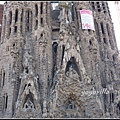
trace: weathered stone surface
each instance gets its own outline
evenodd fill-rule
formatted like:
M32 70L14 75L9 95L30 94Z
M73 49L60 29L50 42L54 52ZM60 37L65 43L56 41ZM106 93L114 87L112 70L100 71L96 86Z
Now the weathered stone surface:
M107 2L98 1L94 2L86 1L75 2L71 3L60 2L56 8L56 10L52 10L52 2L36 2L31 1L27 2L10 1L5 3L4 6L0 51L0 91L1 89L0 98L0 117L3 118L119 118L120 116L120 66L120 59L115 39L113 26ZM82 30L82 25L80 13L80 9L92 10L94 21L95 31L86 29L87 30Z

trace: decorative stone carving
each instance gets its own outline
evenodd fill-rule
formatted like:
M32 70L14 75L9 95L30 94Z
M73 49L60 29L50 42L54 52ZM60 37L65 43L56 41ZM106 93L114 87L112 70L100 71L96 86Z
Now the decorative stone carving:
M20 2L6 2L4 5L4 10L3 14L3 18L0 51L0 70L4 69L5 73L1 72L0 103L0 117L9 118L80 118L116 118L120 118L120 95L114 91L119 90L120 66L120 60L113 30L113 26L109 12L107 2L99 1L88 1L68 2L64 1L62 2L58 1L58 8L51 11L51 6L52 2L32 2L28 1L24 2L18 1ZM95 20L95 31L85 29L85 30L82 29L80 11L81 9L92 10L94 22ZM94 86L98 90L101 88L112 88L111 93L114 92L113 102L109 97L113 95L99 96L88 94ZM6 92L8 96L3 101L2 97ZM54 49L54 42L58 46ZM94 9L99 7L99 10ZM107 28L107 23L110 26Z
M24 58L23 59L24 63L23 61L24 72L25 74L28 73L33 74L33 59L32 55L30 55L28 51L25 51Z
M31 101L29 97L26 102L23 107L23 108L25 111L28 110L35 110L35 109L34 105Z
M65 21L65 23L73 22L72 21L72 17L70 9L71 7L71 2L60 2L59 4L61 11L60 12L60 16L59 17L60 21Z
M72 80L78 81L80 76L78 74L75 69L71 66L69 67L69 71L66 72L66 75L68 78L69 85L71 83L71 79Z

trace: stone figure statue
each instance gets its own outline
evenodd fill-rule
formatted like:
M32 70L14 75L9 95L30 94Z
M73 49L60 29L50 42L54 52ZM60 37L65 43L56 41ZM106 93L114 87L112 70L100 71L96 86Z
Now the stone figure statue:
M72 19L71 10L70 11L71 6L71 2L60 2L59 4L60 10L61 8L59 19L61 20L59 21L64 21L66 23L71 23Z
M70 78L71 79L75 80L79 80L79 76L76 70L71 66L70 66L69 70L66 72L66 76Z
M28 51L25 51L24 57L23 60L24 60L23 65L25 71L23 72L28 73L29 73L33 74L33 70L32 72L33 66L32 65L33 59L32 55L29 54Z

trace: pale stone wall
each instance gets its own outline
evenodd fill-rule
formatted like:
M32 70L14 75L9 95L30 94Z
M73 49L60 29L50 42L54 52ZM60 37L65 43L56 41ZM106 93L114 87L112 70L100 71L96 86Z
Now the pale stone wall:
M120 106L119 93L118 94L119 89L120 67L119 63L118 50L116 43L113 26L107 2L98 1L94 2L74 2L72 14L69 7L72 3L67 5L63 1L59 6L55 8L59 11L51 11L51 2L15 2L11 1L4 4L4 9L0 50L0 87L1 91L0 98L0 117L3 118L105 118L109 118L119 117ZM92 10L95 27L95 31L89 30L83 30L81 27L81 21L80 10L83 9ZM104 93L104 89L108 91L108 94ZM96 93L96 91L101 92L103 93Z

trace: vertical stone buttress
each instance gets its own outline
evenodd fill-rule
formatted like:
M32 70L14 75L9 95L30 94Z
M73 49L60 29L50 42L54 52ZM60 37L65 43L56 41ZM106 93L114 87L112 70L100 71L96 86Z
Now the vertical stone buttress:
M1 37L2 27L2 23L3 13L4 5L0 4L0 39L1 41Z
M82 118L86 117L97 116L102 117L104 111L102 109L102 104L97 101L101 102L99 97L98 99L96 95L84 96L82 96L82 92L88 90L88 91L94 89L92 88L100 87L98 88L99 90L101 86L100 79L98 79L98 84L94 85L96 81L97 77L95 70L94 65L96 62L98 65L99 59L97 53L98 52L97 41L95 37L94 32L90 30L86 30L82 31L81 24L80 13L79 9L85 9L89 10L90 9L89 2L76 2L73 4L74 8L74 21L71 17L69 6L64 3L66 2L62 2L58 5L60 5L60 21L59 42L57 51L58 59L57 64L57 68L58 68L53 80L56 80L57 84L54 90L56 94L56 99L57 100L53 99L54 103L53 108L55 108L54 115L55 117L70 118ZM92 42L93 46L89 46ZM96 111L100 111L97 114ZM92 111L89 110L92 109ZM66 7L63 6L68 6ZM89 103L88 101L89 98Z
M33 24L34 47L36 63L36 75L38 75L39 79L39 87L40 93L41 99L40 97L41 102L40 103L42 107L42 109L43 117L47 117L47 113L49 113L49 106L50 88L50 84L52 77L52 49L51 32L51 27L50 8L50 2L35 2L34 5L33 10L34 8L33 21L34 21Z
M0 100L0 117L14 118L15 117L28 118L33 117L42 118L46 117L71 118L81 118L88 117L86 118L99 117L114 117L119 116L119 97L116 91L119 91L119 78L118 51L115 38L113 26L107 2L88 2L72 2L72 13L71 10L71 4L65 5L65 2L61 2L60 9L60 15L58 18L60 27L53 31L57 31L59 35L55 43L51 39L52 28L51 25L51 2L5 2L4 7L0 48L0 87L1 91ZM95 31L89 30L83 30L82 27L80 12L81 9L92 10L94 21ZM83 95L83 91L89 91L93 90L99 91L106 88L109 90L109 94L103 94ZM53 42L53 45L57 45L55 61L53 61L52 51L52 42ZM54 67L53 62L55 62L55 70Z
M28 42L31 46L33 48L32 51L32 55L34 58L35 63L33 63L35 66L35 75L37 80L38 88L37 94L40 96L38 100L39 100L40 110L41 108L41 113L39 114L43 115L40 117L47 117L47 112L49 112L49 98L50 94L49 87L49 83L51 79L52 71L52 56L51 35L50 14L50 2L30 2L30 4L26 2L25 5L29 7L27 9L26 7L26 12L22 14L29 17L26 19L23 18L24 22L25 20L26 26L23 25L25 28L25 35L30 34L32 38L32 43ZM30 7L31 4L33 6L31 10L29 9ZM41 116L39 115L38 115L39 117ZM39 112L40 112L40 111L36 111ZM29 35L28 37L30 37ZM25 44L27 44L26 42Z
M22 58L22 49L20 46L23 40L22 35L21 36L19 29L20 31L20 12L21 12L20 8L23 7L22 4L23 3L15 2L5 2L4 7L3 21L2 34L1 39L2 37L1 43L1 47L0 47L2 55L1 64L3 66L1 66L5 71L4 77L5 75L4 81L5 83L2 89L2 95L3 97L5 93L7 95L7 99L6 103L4 103L3 104L3 117L12 117L12 116L14 112L15 102L16 102L19 89L20 81L19 77L21 72L22 72L22 66L21 62ZM6 104L6 108L4 108L4 107ZM17 12L16 14L16 10L18 10ZM18 52L19 50L19 54ZM3 99L3 103L4 101Z
M111 110L115 108L113 106L111 109L111 98L113 103L114 99L115 95L114 94L112 98L110 97L112 93L113 92L114 92L110 86L114 86L114 83L115 81L119 83L119 75L118 54L118 50L115 37L113 25L109 9L108 4L107 2L101 2L98 1L94 2L90 2L92 9L92 10L94 13L94 17L96 33L97 38L99 47L100 61L100 71L99 71L102 84L102 87L107 89L110 90L110 94L106 95L103 96L104 102L104 109L106 113L109 109L110 111L110 115L111 113L114 117L113 113L115 113L115 111ZM109 108L107 107L110 106Z
M3 13L4 5L0 4L0 41L1 43L1 39L2 27L2 23ZM2 96L0 94L0 104L1 102L0 107L0 115L2 115ZM0 73L0 77L2 77L2 73ZM1 86L1 81L0 84L0 89L2 89ZM0 82L2 79L3 78L0 78ZM2 72L2 71L1 70L1 72Z
M4 116L10 117L14 116L17 109L16 107L18 102L17 99L19 100L21 95L20 96L20 92L21 90L23 85L21 85L21 78L24 68L23 69L23 64L24 60L23 60L25 49L24 45L28 44L27 45L30 49L32 56L36 59L33 59L37 62L34 62L36 68L34 74L36 77L38 81L38 85L39 89L36 94L40 94L40 99L39 104L41 105L42 113L46 114L49 110L49 95L50 97L49 88L49 83L52 78L52 53L51 32L51 27L50 22L51 24L50 15L50 2L6 2L4 6L3 24L2 31L1 51L1 56L2 60L0 61L2 65L1 68L3 79L2 81L4 82L2 90L2 97L4 98L8 100L6 101L4 107L6 104L10 107L3 108L4 110L3 112ZM5 98L7 97L3 95L7 95L9 97ZM18 113L17 116L19 116ZM33 6L32 8L30 7Z
M87 2L81 2L75 3L76 8L75 9L75 14L76 12L75 17L77 22L76 23L78 24L78 28L77 28L79 32L78 32L80 37L79 44L81 52L80 53L83 60L83 62L89 77L91 78L92 84L92 88L93 86L96 91L98 90L99 92L102 88L101 84L100 71L100 60L99 49L98 42L96 36L96 29L95 31L91 30L86 30L82 29L82 23L81 19L80 10L84 10L83 9L87 10L91 10L92 12L93 18L95 18L94 14L94 10L93 12L90 4L89 1ZM96 100L99 101L99 99L102 104L103 103L102 96L100 95L96 95ZM100 107L104 113L104 106L101 104L101 107ZM94 20L93 22L95 22Z

